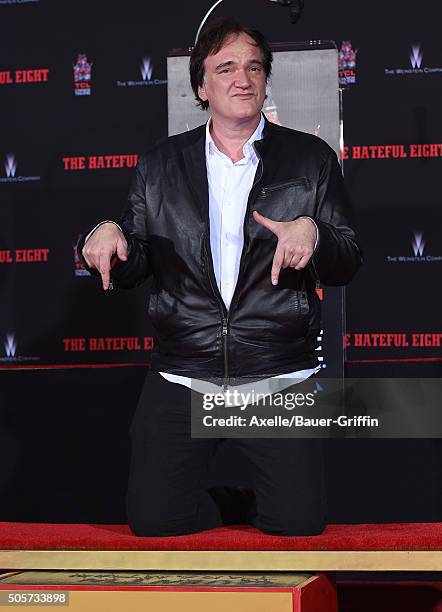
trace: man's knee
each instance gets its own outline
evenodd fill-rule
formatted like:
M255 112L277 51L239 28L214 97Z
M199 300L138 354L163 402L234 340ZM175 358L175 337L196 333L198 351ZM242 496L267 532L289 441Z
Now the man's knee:
M305 522L286 521L270 526L263 526L259 528L264 532L271 535L290 536L309 536L320 535L324 530L327 524L325 521Z
M135 521L129 521L129 526L133 534L137 536L146 537L156 537L165 536L172 535L164 529L165 525L161 524L160 522L156 522L147 520L139 520Z
M318 508L318 512L292 512L284 511L280 512L276 511L270 516L261 516L258 514L254 522L255 526L265 533L273 535L290 536L310 536L322 534L327 524L326 511L322 508Z
M168 520L163 517L147 516L141 516L139 517L130 517L128 522L131 530L136 536L149 537L162 537L179 535L183 535L191 532L191 525L181 523L179 524L171 520Z
M280 535L289 536L311 536L320 535L324 530L326 526L326 521L320 521L304 523L294 523L290 522L281 525Z

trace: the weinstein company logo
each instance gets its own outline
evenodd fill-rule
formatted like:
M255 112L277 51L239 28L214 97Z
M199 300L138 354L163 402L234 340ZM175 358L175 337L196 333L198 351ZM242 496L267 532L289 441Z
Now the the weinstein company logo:
M17 345L16 346L15 338L13 334L8 334L7 333L6 338L4 345L5 354L7 358L13 358L15 357Z
M390 76L416 74L442 73L442 67L433 67L423 66L423 50L421 44L412 44L409 53L409 59L411 67L395 68L385 68L385 75Z
M339 83L341 87L347 87L356 83L356 60L357 50L353 50L352 45L350 41L343 41L338 56L338 67Z
M425 244L422 233L415 233L413 238L412 245L413 250L414 254L415 257L419 256L423 256L423 255Z
M153 78L153 71L154 67L150 57L143 57L140 66L141 80L133 80L123 81L119 80L116 82L117 86L122 87L147 86L159 85L163 85L167 84L167 80Z
M17 355L17 344L14 333L7 333L4 339L3 345L4 351L4 356L0 357L0 362L10 362L33 361L37 361L41 359L38 357L32 357Z
M151 61L150 58L143 58L142 63L140 67L142 78L145 81L151 81L153 70L153 66Z
M79 54L76 62L73 66L74 90L75 95L82 96L91 94L91 77L92 63L88 61L86 54Z
M16 176L17 170L17 162L14 153L10 153L6 155L3 165L5 176L0 178L0 182L7 183L18 183L23 182L36 181L40 180L40 176L22 176L20 175Z
M412 45L410 55L409 55L412 68L415 69L420 69L421 67L423 57L423 53L421 49L420 45Z
M438 255L424 254L426 246L422 232L414 232L411 242L411 244L413 255L403 255L387 256L387 262L392 263L421 263L442 262L442 255Z
M9 154L6 156L5 165L5 172L7 177L10 177L14 179L17 166L14 154Z

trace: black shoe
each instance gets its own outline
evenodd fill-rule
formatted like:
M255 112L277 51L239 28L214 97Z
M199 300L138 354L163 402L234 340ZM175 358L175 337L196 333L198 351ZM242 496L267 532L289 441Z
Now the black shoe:
M222 487L213 487L207 490L215 502L220 512L223 521L223 525L244 524L250 524L251 520L256 516L256 498L253 490L242 487L231 487L226 486Z

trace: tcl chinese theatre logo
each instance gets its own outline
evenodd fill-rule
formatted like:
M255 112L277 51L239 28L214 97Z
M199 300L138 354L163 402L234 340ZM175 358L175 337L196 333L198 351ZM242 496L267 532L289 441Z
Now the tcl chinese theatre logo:
M86 54L79 54L76 62L73 66L74 88L74 92L76 96L80 96L91 95L91 81L92 63L89 62Z

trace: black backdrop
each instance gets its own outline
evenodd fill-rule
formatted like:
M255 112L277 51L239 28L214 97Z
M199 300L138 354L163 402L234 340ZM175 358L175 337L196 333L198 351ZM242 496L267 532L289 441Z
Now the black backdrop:
M0 364L3 368L0 393L2 491L1 520L124 520L124 491L127 462L127 426L136 403L153 340L146 316L146 286L134 291L105 294L75 259L74 245L79 234L96 220L117 217L127 194L135 155L167 132L166 56L169 49L189 46L209 2L103 2L44 0L0 0ZM356 225L365 255L365 264L347 292L347 373L351 376L440 376L442 332L440 325L442 245L440 239L440 172L442 161L442 50L439 31L442 9L436 2L391 1L387 3L309 0L299 25L291 26L287 11L263 0L225 1L214 15L232 14L263 31L271 42L328 39L350 42L357 59L344 93L345 177L353 199ZM439 440L345 441L328 442L332 518L337 521L382 520L436 520L441 517L441 446ZM17 366L67 366L75 364L134 364L138 367L44 371L10 371ZM91 76L89 94L75 95L73 66L86 54ZM214 480L222 478L221 463L214 467ZM143 79L141 66L153 71Z

